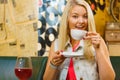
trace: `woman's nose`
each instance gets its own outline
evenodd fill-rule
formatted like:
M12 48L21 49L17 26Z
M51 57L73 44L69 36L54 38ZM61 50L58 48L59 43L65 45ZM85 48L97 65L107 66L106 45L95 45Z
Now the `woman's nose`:
M85 20L81 17L79 18L78 19L78 23L83 23L84 21Z

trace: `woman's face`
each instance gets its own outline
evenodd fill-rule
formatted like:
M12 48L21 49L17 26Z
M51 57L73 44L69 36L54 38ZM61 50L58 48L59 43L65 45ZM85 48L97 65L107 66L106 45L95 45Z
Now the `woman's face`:
M68 22L69 30L72 29L78 29L83 30L87 30L88 26L88 18L86 9L82 6L76 5L75 6L74 5L70 11L68 18Z

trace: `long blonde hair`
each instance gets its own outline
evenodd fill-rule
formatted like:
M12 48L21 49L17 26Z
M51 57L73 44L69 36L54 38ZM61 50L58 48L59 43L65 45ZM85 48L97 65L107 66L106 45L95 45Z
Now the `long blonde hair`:
M70 9L75 5L85 6L84 7L86 8L88 15L88 31L96 32L94 18L92 11L89 5L86 1L82 0L68 0L68 1L64 9L63 16L62 14L61 21L59 29L59 34L58 38L59 42L59 50L64 50L65 48L66 42L67 42L69 38L69 37L68 31L69 33L68 29L69 31L68 26L68 22L67 24L68 20L68 17ZM87 59L89 59L93 58L93 54L91 41L89 40L85 40L84 50L84 54Z

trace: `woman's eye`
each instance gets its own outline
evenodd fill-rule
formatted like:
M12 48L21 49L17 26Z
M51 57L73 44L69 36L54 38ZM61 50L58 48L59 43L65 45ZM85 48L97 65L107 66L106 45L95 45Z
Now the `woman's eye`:
M89 17L86 15L82 16L87 19Z
M78 18L78 16L74 15L75 16L71 16L74 18Z

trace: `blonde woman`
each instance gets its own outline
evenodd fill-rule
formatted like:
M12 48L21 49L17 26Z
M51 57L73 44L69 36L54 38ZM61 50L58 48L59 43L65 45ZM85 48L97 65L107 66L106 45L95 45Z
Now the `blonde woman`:
M88 3L83 0L68 0L68 1L64 10L61 20L58 39L57 39L53 42L51 46L47 64L45 72L43 78L45 80L114 80L115 78L115 73L111 64L108 51L105 43L101 36L97 33L95 27L94 18L90 7ZM86 34L85 34L82 39L78 39L79 36L82 36L83 33L78 35L76 32L78 31L78 33L81 29L84 33L86 30ZM63 55L64 52L72 53L74 56L70 56L68 57ZM84 54L80 56L76 56L73 54L75 53L81 54Z

